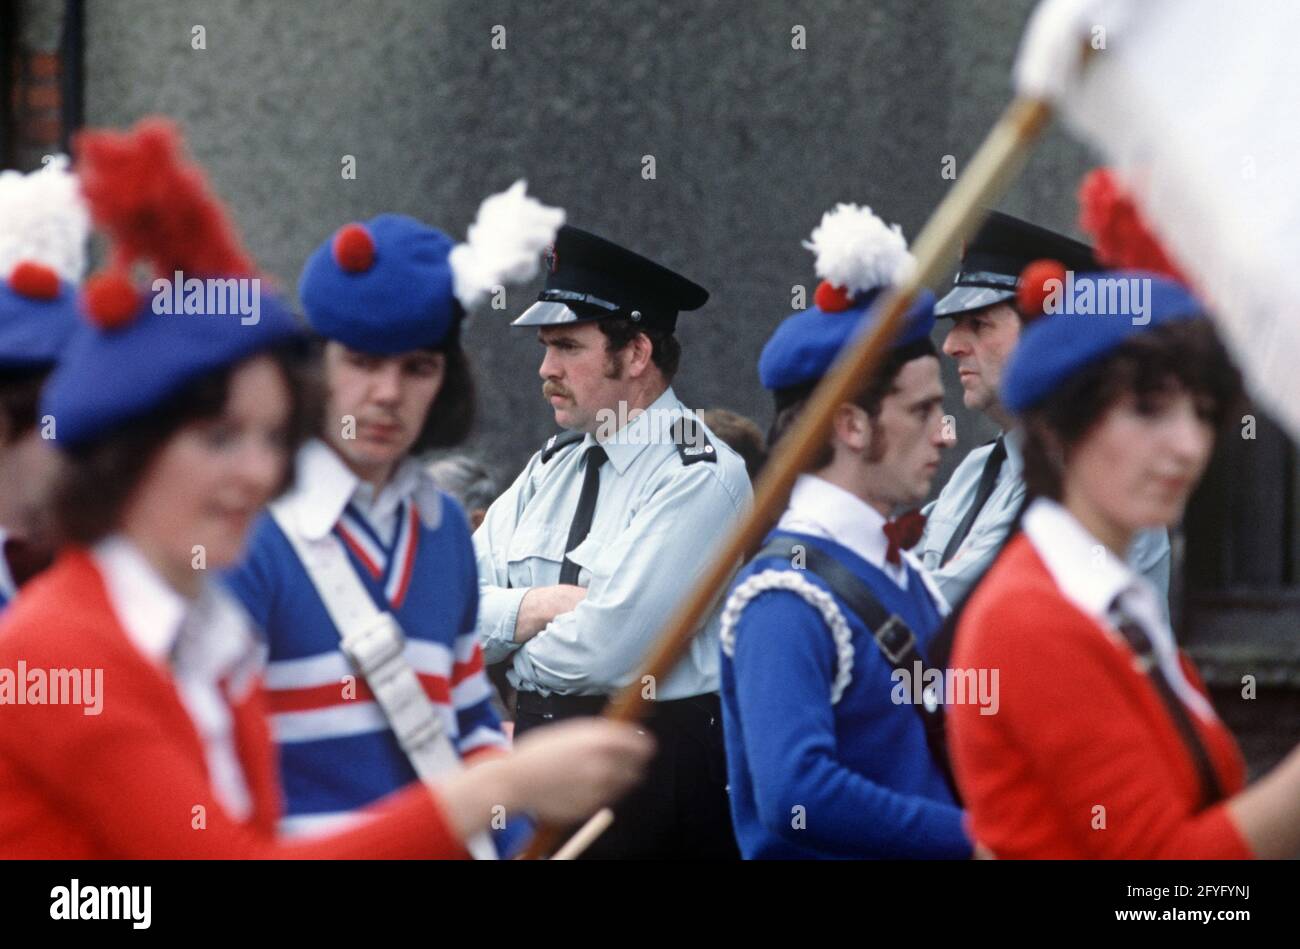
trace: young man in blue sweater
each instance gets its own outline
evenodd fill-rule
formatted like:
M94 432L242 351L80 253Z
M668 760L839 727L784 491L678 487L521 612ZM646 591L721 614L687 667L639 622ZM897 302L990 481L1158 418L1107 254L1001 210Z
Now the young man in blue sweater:
M442 232L406 216L387 214L342 228L307 260L299 290L309 324L320 340L325 399L317 436L298 452L294 487L258 519L244 562L226 578L268 640L267 681L285 801L280 833L310 835L331 831L364 819L366 807L418 778L432 781L442 772L508 750L492 704L477 633L478 581L469 528L459 504L439 491L416 458L421 452L460 443L472 423L474 398L468 361L459 341L463 316L496 285L530 278L562 219L562 212L539 205L517 186L485 202L468 243L457 244ZM493 816L499 854L521 842L528 825L502 813ZM475 857L491 858L491 847L470 842ZM483 227L485 216L511 228Z
M896 638L875 637L890 626L879 617L901 620L912 633L914 654L921 659L948 606L907 548L918 540L923 520L916 512L889 519L925 499L943 447L941 386L937 353L928 335L935 322L928 293L909 314L905 327L862 397L837 407L831 436L809 472L799 476L785 512L762 552L739 573L722 614L722 695L732 812L738 841L745 858L966 858L973 851L944 771L930 752L922 717L909 703L913 690L899 684ZM847 343L872 319L869 311L881 289L911 263L902 236L864 208L844 204L826 215L807 246L818 253L816 306L784 320L761 354L760 377L777 401L772 443L793 424L812 390ZM845 578L880 607L874 629L844 597Z

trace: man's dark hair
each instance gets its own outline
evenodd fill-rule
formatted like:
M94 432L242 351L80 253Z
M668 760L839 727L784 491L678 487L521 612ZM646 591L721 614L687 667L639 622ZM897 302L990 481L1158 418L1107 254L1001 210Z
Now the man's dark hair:
M477 397L470 362L463 348L457 343L442 350L446 363L442 384L427 414L420 432L411 450L414 455L433 449L448 448L461 444L469 435L474 425L477 407Z
M864 390L853 402L867 413L873 424L879 416L883 399L894 389L897 375L905 365L915 359L927 356L937 356L937 351L930 339L925 337L899 348L891 350ZM819 379L806 384L776 391L775 396L777 410L768 435L768 451L773 450L779 439L796 423ZM809 466L808 470L819 470L830 463L834 458L831 440L827 439Z
M91 544L119 528L122 511L157 454L180 429L190 423L218 418L226 406L237 363L209 373L189 383L148 415L128 421L92 443L70 450L54 486L53 507L62 540ZM303 370L303 354L299 346L292 344L269 353L283 372L291 401L288 434L289 463L277 494L289 486L293 473L292 455L307 434L310 420L316 413L314 389Z
M671 330L636 323L624 316L595 321L606 338L606 352L612 354L621 351L640 334L645 334L652 344L652 361L663 375L666 381L671 382L679 367L681 351L680 344Z
M25 369L0 372L0 445L11 443L23 438L36 426L39 398L42 387L50 371L49 367L40 367L35 369Z
M1238 406L1242 391L1241 379L1207 318L1164 325L1131 338L1107 357L1076 373L1034 409L1025 413L1024 476L1029 494L1060 500L1063 491L1061 466L1074 448L1118 401L1131 394L1141 407L1174 387L1183 389L1201 404L1205 417L1219 431Z
M741 456L745 463L748 476L752 482L756 480L760 470L767 460L767 449L762 432L751 419L724 408L715 408L701 411L700 418L713 433Z

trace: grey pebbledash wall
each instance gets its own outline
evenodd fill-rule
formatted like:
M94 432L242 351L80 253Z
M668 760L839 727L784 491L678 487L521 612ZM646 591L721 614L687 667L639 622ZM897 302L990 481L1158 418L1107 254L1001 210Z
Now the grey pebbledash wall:
M770 404L756 381L755 362L765 338L791 307L792 285L815 288L811 255L799 245L825 210L842 200L869 204L912 239L951 181L941 175L948 155L958 173L1010 96L1010 66L1031 2L1024 0L754 2L750 0L579 2L266 0L98 0L87 6L87 123L123 126L152 111L177 118L263 266L291 290L308 251L341 223L388 210L406 211L461 237L481 198L525 176L533 194L566 208L570 219L685 272L714 293L708 307L679 321L685 356L676 389L692 407L728 406L768 425ZM536 374L540 351L531 333L506 326L534 297L537 285L510 291L505 311L483 310L465 335L478 369L483 412L471 447L508 480L553 429ZM1054 131L1002 206L1054 227L1073 230L1075 185L1089 160L1083 148ZM945 378L961 444L948 455L941 479L970 446L991 437L992 429L963 412L955 373L945 364ZM356 179L343 178L343 157L355 157ZM653 156L655 178L644 178L645 156ZM206 49L192 48L200 25Z

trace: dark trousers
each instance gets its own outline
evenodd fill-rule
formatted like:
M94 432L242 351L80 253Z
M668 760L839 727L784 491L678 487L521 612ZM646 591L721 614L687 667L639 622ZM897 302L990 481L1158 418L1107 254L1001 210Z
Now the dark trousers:
M644 725L656 738L657 748L642 783L614 806L614 822L583 855L583 859L738 859L739 855L733 832L726 788L726 767L719 696L709 694L680 700L652 703L653 708ZM520 691L516 712L516 735L567 718L599 714L606 703L604 696L541 696Z

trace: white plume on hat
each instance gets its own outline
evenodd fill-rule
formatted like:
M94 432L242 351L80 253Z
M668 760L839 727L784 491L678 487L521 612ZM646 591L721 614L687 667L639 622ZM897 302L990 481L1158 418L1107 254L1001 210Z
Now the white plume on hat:
M505 191L492 195L482 202L475 221L469 228L466 242L457 245L448 256L453 273L455 295L466 310L471 309L497 286L530 280L538 272L542 253L554 242L556 233L565 221L565 210L547 206L526 194L526 183L522 178Z
M848 203L841 203L826 213L803 246L816 254L816 275L851 295L896 283L904 278L915 264L899 225L888 225L867 207Z
M14 171L0 171L0 279L7 279L20 261L31 261L50 267L63 280L76 284L82 280L86 266L86 245L90 224L89 212L81 194L77 177L68 169L68 156L58 155L50 158L42 168L27 174Z

